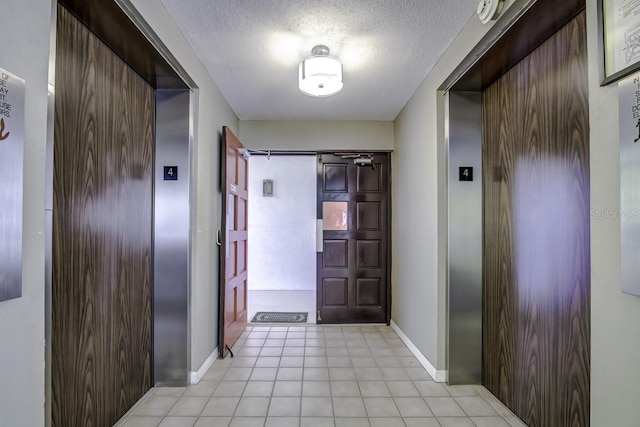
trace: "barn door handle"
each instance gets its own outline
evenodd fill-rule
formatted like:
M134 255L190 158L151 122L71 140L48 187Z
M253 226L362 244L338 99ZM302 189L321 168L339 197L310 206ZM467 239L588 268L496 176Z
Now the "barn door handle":
M323 252L323 219L317 219L316 224L316 251L319 253Z
M221 246L221 228L218 228L216 234L216 242L218 246Z

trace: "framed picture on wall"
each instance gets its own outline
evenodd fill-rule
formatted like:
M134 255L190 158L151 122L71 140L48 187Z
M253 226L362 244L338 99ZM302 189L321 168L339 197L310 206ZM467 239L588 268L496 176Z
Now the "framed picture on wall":
M616 81L640 69L640 0L598 0L598 14L600 31L601 73L601 85L606 85Z

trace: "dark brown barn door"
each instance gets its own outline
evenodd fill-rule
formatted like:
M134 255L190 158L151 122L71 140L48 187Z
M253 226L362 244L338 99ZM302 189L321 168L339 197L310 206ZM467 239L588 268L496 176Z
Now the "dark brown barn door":
M64 8L58 7L55 97L55 113L52 292L52 425L56 427L111 427L151 386L152 202L153 128L154 102L153 89Z
M373 155L361 154L360 159L374 158L371 164L357 165L353 155L318 154L318 218L322 219L322 249L317 258L317 323L388 323L390 314L389 299L388 255L390 250L389 231L389 156L386 152Z
M223 197L222 208L222 228L223 232L220 265L220 310L219 333L219 352L223 358L245 329L247 322L247 246L248 160L245 149L236 136L225 126L223 130L223 174L222 193Z
M586 31L585 13L583 12L483 92L483 133L484 248L483 295L483 384L530 426L549 427L588 426L590 421L590 268L589 135Z

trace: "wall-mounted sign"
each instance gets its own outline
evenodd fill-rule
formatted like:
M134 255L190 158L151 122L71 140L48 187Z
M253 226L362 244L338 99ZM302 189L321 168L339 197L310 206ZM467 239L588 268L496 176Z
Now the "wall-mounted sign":
M178 180L178 166L164 166L164 180Z
M264 181L263 179L262 193L263 197L272 197L273 195L273 180L269 179L265 179Z
M473 167L459 167L459 181L473 181Z
M599 23L602 40L601 57L601 64L602 83L607 84L617 80L637 71L640 67L640 0L598 0Z
M610 208L604 219L615 220L619 218L621 226L621 288L623 292L640 296L640 265L638 261L640 257L640 206L640 154L640 73L619 82L619 134L620 158L620 210L616 211L614 207Z
M22 250L23 216L22 210L23 202L23 172L25 81L19 77L5 70L0 68L0 302L22 296Z

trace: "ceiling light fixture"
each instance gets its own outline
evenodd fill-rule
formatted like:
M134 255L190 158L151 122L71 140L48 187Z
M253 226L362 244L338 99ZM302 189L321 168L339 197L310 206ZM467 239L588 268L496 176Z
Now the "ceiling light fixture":
M325 97L333 95L340 91L343 86L343 75L342 64L336 59L329 55L329 47L322 45L317 45L311 50L312 55L301 62L299 66L299 87L302 92L307 95L317 97Z

